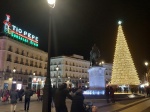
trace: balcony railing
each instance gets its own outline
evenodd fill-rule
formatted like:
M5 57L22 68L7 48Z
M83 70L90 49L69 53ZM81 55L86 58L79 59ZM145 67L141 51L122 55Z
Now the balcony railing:
M24 64L24 62L20 62L20 64Z
M42 66L39 66L39 68L42 68Z
M19 54L19 51L14 52L17 54Z
M12 48L10 48L7 50L12 52Z
M29 66L29 63L25 63L25 65Z
M9 69L5 69L7 70L5 71L10 73L12 71Z
M39 60L43 61L43 59L41 57Z
M13 60L10 58L6 58L8 59L6 60L11 62Z
M19 61L17 60L15 60L14 63L19 63Z

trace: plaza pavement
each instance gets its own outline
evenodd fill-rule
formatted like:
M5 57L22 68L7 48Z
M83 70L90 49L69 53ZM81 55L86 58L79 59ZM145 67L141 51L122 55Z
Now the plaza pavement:
M114 104L111 103L107 104L105 100L91 100L93 99L89 100L92 101L94 105L98 107L98 111L96 112L150 112L150 99L148 98L144 98L142 99L136 99L130 100L118 101ZM34 101L32 101L30 105L30 109L29 112L42 112L42 102ZM0 105L0 112L10 112L10 104L2 104L4 105ZM23 108L24 104L25 103L18 103L17 106L16 112L24 112ZM68 112L70 112L71 101L68 99L67 98L66 105L67 103ZM55 107L54 109L53 107L51 112L55 112ZM88 101L87 99L86 101Z
M36 101L37 100L32 100L30 104L30 107L29 112L42 112L42 102ZM98 100L94 99L96 100L89 99L91 100L85 99L85 102L95 102L94 106L95 104L97 107L101 107L108 104L106 102L105 100ZM2 103L0 106L0 112L10 112L10 104L8 103ZM17 103L17 105L16 112L25 112L24 109L24 103L23 102L21 103ZM71 100L67 99L66 102L68 110L68 112L70 112L71 104ZM55 112L55 108L51 108L51 112Z
M42 112L42 102L37 101L37 99L36 95L34 95L31 97L30 108L29 112ZM102 100L98 99L85 99L85 102L95 102L96 106L102 106L107 104L106 101L107 100L101 99ZM0 112L10 112L10 104L7 102L0 102ZM19 103L18 101L17 105L16 112L24 112L24 102ZM68 112L70 112L71 104L71 100L67 99L66 104L67 102ZM55 108L51 108L51 112L55 112Z

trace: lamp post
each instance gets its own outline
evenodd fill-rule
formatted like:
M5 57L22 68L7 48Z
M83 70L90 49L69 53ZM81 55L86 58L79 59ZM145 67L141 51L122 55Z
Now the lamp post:
M56 84L57 89L58 87L58 78L60 77L58 73L59 68L57 64L56 71L57 71Z
M69 83L70 81L70 77L68 77Z
M16 70L14 67L13 72L12 81L12 85L13 85L13 78L15 74ZM14 86L12 86L12 90L13 89L17 89L15 88L17 87L13 88Z
M104 66L102 65L106 62L102 61L98 64L101 66Z
M35 76L35 72L33 72L34 77Z
M14 74L16 71L15 67L13 70Z
M50 53L50 47L51 43L50 45L51 42L52 30L51 26L52 22L51 18L52 20L51 15L52 17L51 11L55 6L55 4L56 0L47 0L49 6L50 6L49 21L49 28L48 43L48 58L47 67L48 65L47 70L47 74L45 83L43 92L44 96L43 94L43 99L42 112L51 112L51 103L52 99L51 92L51 84L50 69L50 56L51 58Z
M147 62L145 62L146 70L146 80L148 83L148 67L149 63Z

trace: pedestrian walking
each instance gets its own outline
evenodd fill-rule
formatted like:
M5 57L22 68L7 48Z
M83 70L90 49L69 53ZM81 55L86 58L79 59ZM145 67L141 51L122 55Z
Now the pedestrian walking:
M110 89L108 85L105 89L105 94L107 103L111 102L109 100L110 95L109 92L110 94Z
M24 106L24 110L27 111L29 110L30 102L30 98L33 94L34 93L30 90L28 89L30 88L26 87L26 90L23 95L25 95L25 101Z
M4 90L2 94L2 102L9 102L9 98L10 94L9 90Z
M83 94L82 89L78 89L72 99L71 111L69 112L85 112L84 103L84 98Z
M10 93L10 98L11 102L10 100L11 106L11 112L15 112L17 103L18 95L18 94L13 88L12 91Z
M54 103L54 99L55 93L57 89L55 86L53 86L52 91L52 98L51 107L55 107Z
M44 100L43 99L43 89L44 88L40 89L40 101Z
M40 89L38 89L36 93L37 95L37 101L40 101Z
M150 86L146 87L147 98L148 97L150 96L150 87L148 87Z
M110 98L112 103L116 103L115 102L114 90L113 87L110 87Z
M25 89L21 88L18 93L19 97L19 101L22 102L23 92L24 94L24 90Z
M54 98L55 108L56 108L56 112L68 112L66 105L66 97L69 97L67 98L72 99L72 96L70 95L68 90L67 89L67 85L68 84L64 83L61 85L60 86L56 91Z

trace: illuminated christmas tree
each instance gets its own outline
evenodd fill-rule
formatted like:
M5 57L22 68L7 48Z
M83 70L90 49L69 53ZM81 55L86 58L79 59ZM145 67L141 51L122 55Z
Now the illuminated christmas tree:
M123 22L119 21L118 24L119 24L117 38L115 50L113 65L112 71L111 84L114 85L139 85L140 83L138 75L134 64L128 47L124 34L122 28L121 23Z

